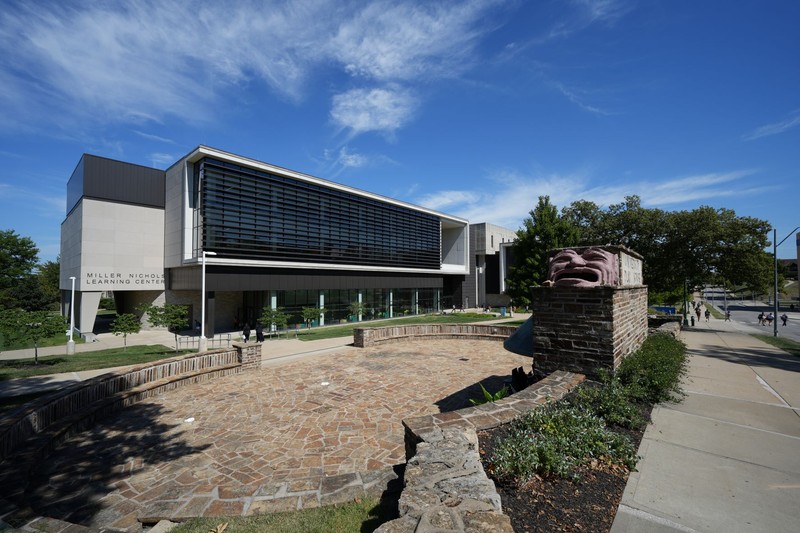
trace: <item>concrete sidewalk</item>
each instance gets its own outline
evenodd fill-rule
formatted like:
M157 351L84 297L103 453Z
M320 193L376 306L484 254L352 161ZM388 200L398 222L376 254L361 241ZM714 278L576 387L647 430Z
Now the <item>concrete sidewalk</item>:
M678 404L663 404L654 409L652 423L647 429L639 450L641 458L636 471L631 474L612 529L613 533L635 532L756 531L768 532L797 531L800 526L800 370L800 360L751 337L748 332L764 332L758 328L713 319L681 333L690 353L689 369L684 382L685 400Z
M280 364L310 355L343 348L352 344L352 336L312 341L303 341L293 338L277 338L267 339L262 345L262 366ZM75 382L83 381L119 369L117 368L107 368L0 381L0 398L19 396L37 392L55 390ZM76 344L76 352L84 352L123 347L122 337L116 337L111 334L99 334L99 342L80 344ZM136 335L136 345L159 344L174 348L175 342L172 333L151 331ZM2 360L33 358L33 349L4 352ZM64 355L65 346L40 348L38 356L51 355ZM129 337L129 346L134 345ZM234 342L239 342L238 336Z

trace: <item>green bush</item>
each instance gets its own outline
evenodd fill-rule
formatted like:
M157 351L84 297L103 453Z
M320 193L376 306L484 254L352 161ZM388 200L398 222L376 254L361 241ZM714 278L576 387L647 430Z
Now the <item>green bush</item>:
M650 404L655 404L666 401L679 401L682 396L680 389L680 380L686 370L686 347L682 342L669 335L652 335L645 341L640 349L624 359L619 368L616 375L619 380L627 389L628 396L634 401Z
M686 368L686 349L683 343L669 335L656 335L648 338L640 349L626 358L615 376L600 372L600 383L585 383L562 402L552 404L512 421L496 442L488 460L490 472L502 483L523 484L535 475L548 476L575 477L576 467L596 459L604 460L634 468L636 460L635 450L628 437L610 430L606 424L632 429L641 429L646 422L641 410L642 406L680 398L680 380Z
M636 460L635 450L629 439L608 429L603 420L584 407L565 403L557 403L531 412L510 423L508 434L497 444L490 459L490 469L499 480L519 484L523 484L537 474L542 476L555 475L562 477L574 477L575 467L595 459L606 460L633 468Z
M611 378L600 384L587 384L578 388L576 392L568 397L567 401L574 405L585 407L604 420L608 424L630 429L640 429L646 424L646 420L642 414L640 406L631 401L631 391L616 378Z

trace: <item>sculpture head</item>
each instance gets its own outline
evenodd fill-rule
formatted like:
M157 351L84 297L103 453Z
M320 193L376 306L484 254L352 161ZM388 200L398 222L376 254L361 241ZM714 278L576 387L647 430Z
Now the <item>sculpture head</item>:
M561 250L552 257L549 264L548 279L554 286L590 287L606 285L619 285L618 264L618 255L600 248L591 247L584 249L569 249Z

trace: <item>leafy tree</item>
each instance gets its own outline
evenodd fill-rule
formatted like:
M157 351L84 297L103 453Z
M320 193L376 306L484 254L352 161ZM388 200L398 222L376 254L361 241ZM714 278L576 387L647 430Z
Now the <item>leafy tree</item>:
M47 310L51 307L52 301L45 296L42 290L38 277L33 274L20 278L15 285L6 291L6 295L8 298L8 305L29 311Z
M60 257L53 261L47 261L39 265L37 277L43 298L49 306L59 303L61 298L60 283Z
M38 364L38 347L42 340L64 333L67 327L66 319L58 314L46 311L28 311L20 309L6 310L0 314L0 329L4 332L11 332L14 339L34 346L35 364Z
M9 309L19 307L18 295L12 292L23 279L31 277L38 261L38 250L32 240L27 237L21 237L12 230L0 230L0 306Z
M266 305L262 310L262 313L259 320L264 326L270 330L274 329L279 330L287 327L289 315L285 312L284 308L280 308L274 309Z
M318 320L322 312L319 308L315 307L302 307L302 316L305 323L308 328L310 328L314 320Z
M148 323L154 327L164 327L174 334L176 351L178 351L178 332L189 327L188 306L184 305L166 304L162 306L148 305L139 306L137 310L144 315L146 315Z
M112 333L116 336L122 335L124 342L124 351L127 347L127 335L140 333L141 325L139 318L135 315L131 313L125 313L121 315L117 313L114 320L110 325Z
M541 196L537 206L523 222L523 228L517 231L517 239L513 245L512 252L515 264L510 267L507 282L507 291L517 306L530 304L530 288L546 280L548 268L549 250L577 245L579 241L579 231L568 217L559 215L556 206L552 205L548 196Z

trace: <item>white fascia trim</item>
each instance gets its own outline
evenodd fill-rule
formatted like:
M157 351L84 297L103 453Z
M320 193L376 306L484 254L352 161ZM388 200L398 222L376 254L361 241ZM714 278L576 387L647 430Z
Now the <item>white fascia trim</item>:
M251 167L268 172L284 175L292 178L364 197L430 214L445 220L460 224L467 225L468 221L464 219L429 209L376 194L298 172L226 152L206 146L200 145L181 160L193 163L206 156L210 156L229 161L233 163Z
M431 274L467 274L468 270L462 265L442 265L440 270L406 268L384 267L367 265L313 263L307 263L255 260L235 259L206 256L206 266L212 265L267 268L287 268L313 270L333 270L340 271L344 270L366 272L410 273ZM202 264L200 258L192 258L184 261L185 266Z

